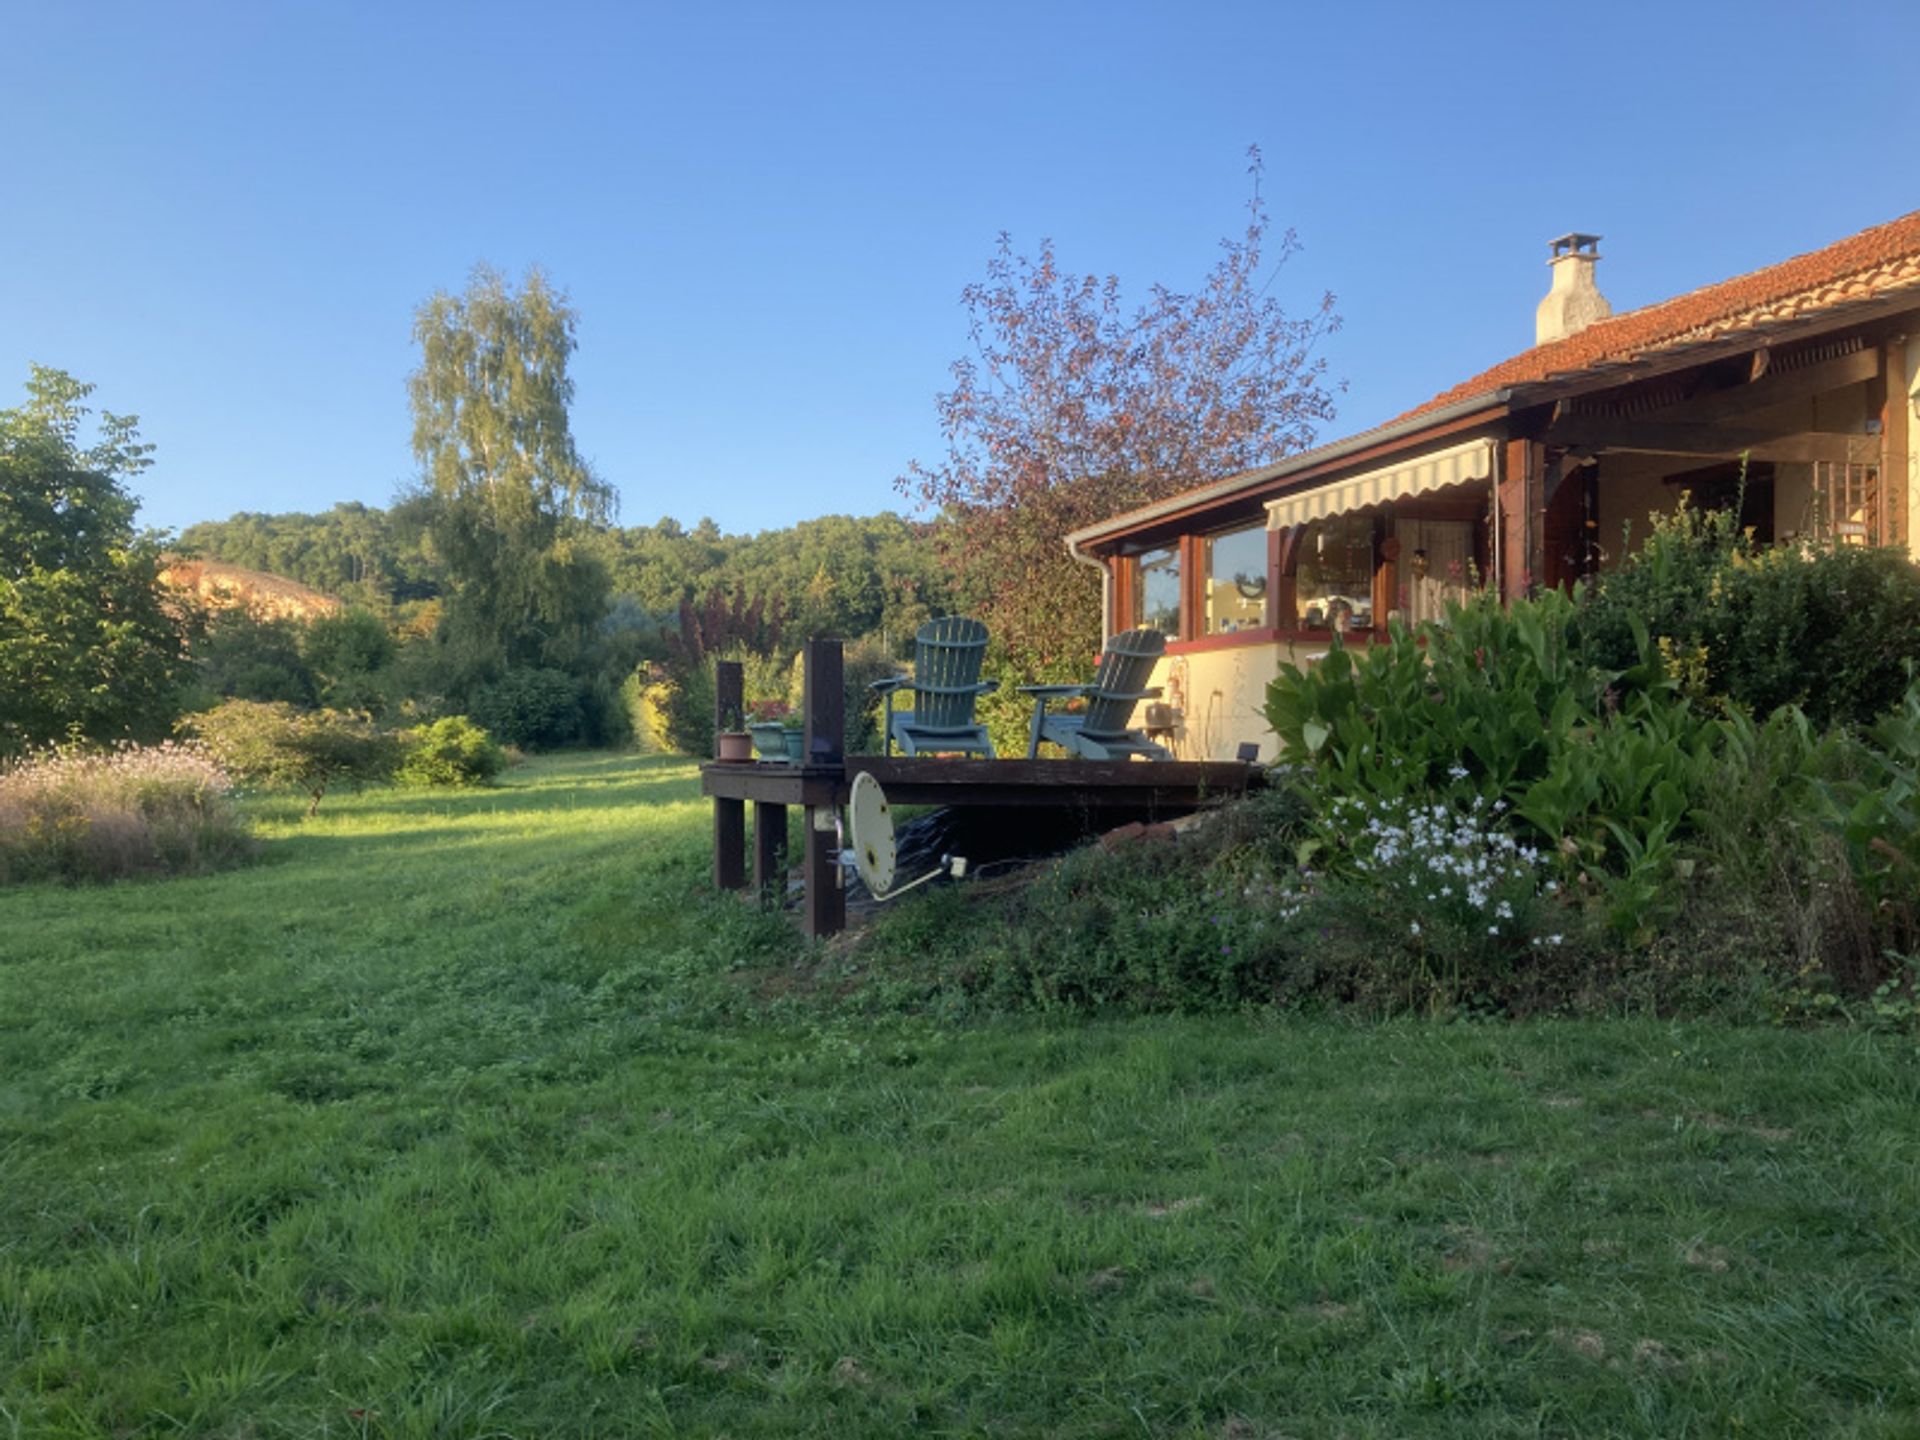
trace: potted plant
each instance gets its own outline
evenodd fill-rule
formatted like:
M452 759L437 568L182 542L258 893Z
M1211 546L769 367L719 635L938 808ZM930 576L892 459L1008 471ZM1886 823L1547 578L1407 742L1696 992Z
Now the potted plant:
M753 754L752 738L742 725L742 716L737 708L731 707L720 714L715 744L716 759L723 762L751 762Z
M787 760L786 729L783 720L789 710L783 701L772 700L755 702L749 707L753 717L746 726L762 761L783 763Z
M803 722L799 717L790 715L785 720L783 726L783 736L786 758L793 763L805 763L805 735Z

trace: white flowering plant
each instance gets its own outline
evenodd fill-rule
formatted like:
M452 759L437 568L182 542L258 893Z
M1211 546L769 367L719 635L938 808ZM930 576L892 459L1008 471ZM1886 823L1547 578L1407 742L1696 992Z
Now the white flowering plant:
M1322 876L1314 888L1313 907L1326 918L1405 959L1403 966L1389 966L1387 954L1376 954L1379 969L1399 976L1410 1003L1455 1003L1489 995L1526 962L1564 946L1567 914L1553 858L1507 832L1505 802L1476 796L1458 803L1427 797L1344 797L1331 798L1321 816L1315 858Z

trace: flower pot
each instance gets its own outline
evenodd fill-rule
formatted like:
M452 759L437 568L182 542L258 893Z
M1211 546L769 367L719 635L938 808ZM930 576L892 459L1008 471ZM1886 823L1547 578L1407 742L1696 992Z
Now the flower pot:
M752 723L748 727L755 748L763 760L784 762L786 758L785 729L778 721Z
M805 731L789 730L783 733L787 759L794 763L802 763L805 759Z
M746 731L716 731L716 758L723 762L750 762L752 758L752 738Z

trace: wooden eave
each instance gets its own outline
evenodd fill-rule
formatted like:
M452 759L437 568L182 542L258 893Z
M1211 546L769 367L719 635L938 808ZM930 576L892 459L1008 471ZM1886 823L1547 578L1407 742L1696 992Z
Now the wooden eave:
M1507 415L1507 406L1496 396L1490 396L1485 407L1333 456L1224 497L1197 498L1191 504L1158 513L1133 525L1112 531L1082 545L1085 553L1102 556L1131 553L1183 534L1212 532L1232 526L1236 521L1260 517L1271 500L1346 473L1361 470L1408 451L1416 451L1436 441L1499 422Z

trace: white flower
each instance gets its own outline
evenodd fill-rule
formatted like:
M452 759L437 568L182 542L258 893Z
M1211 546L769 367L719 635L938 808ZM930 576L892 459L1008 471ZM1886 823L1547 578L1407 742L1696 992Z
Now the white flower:
M1410 933L1417 938L1421 933L1421 927L1417 921L1410 924Z

